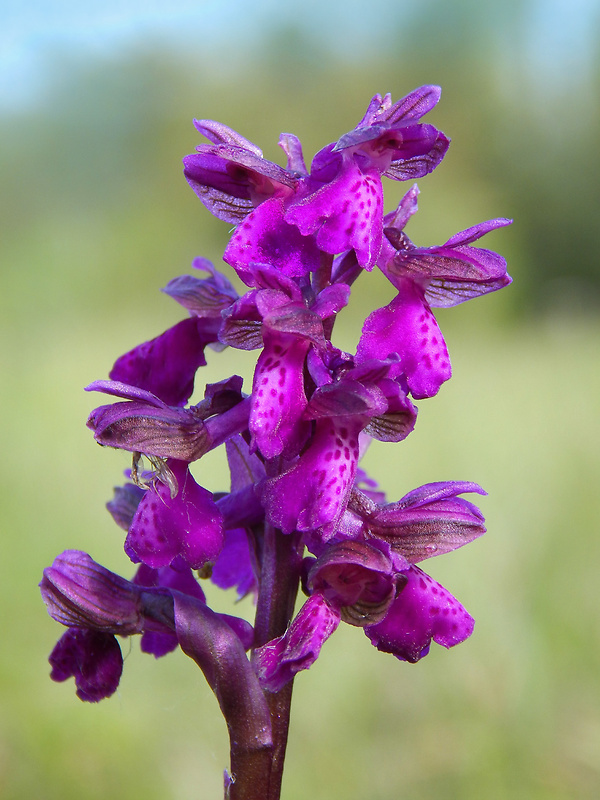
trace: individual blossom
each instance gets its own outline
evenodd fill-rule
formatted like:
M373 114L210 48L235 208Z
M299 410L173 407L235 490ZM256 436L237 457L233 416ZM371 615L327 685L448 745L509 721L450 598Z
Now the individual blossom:
M498 290L512 282L506 271L506 261L498 253L471 245L486 233L509 224L510 220L502 218L490 220L456 234L441 246L426 248L415 247L402 230L416 209L418 189L415 185L405 196L396 211L384 218L385 243L378 264L399 293L388 305L373 312L365 321L356 356L358 362L395 353L399 355L411 393L416 398L432 397L451 375L451 366L447 348L431 307L449 307L483 294Z
M265 159L258 147L225 125L209 120L194 120L197 130L213 144L199 144L195 153L184 158L184 174L189 184L206 207L218 218L237 226L223 257L247 284L252 286L252 274L248 269L249 263L268 263L279 268L285 275L299 277L317 269L320 263L320 253L312 237L303 236L297 227L284 220L285 206L298 189L300 180L306 172L299 141L290 134L282 136L280 144L288 155L288 169L283 168Z
M68 628L55 647L49 659L52 667L51 678L59 683L74 676L79 698L85 701L96 702L113 694L118 686L123 667L121 651L115 635L128 636L143 632L146 622L142 593L131 584L93 561L86 553L70 550L57 557L51 566L45 570L40 589L50 615ZM157 629L160 624L148 618L149 624Z
M376 648L413 664L427 654L432 641L449 648L471 636L475 622L464 608L446 589L416 566L417 561L454 550L481 535L485 530L480 509L457 495L466 492L485 493L477 484L453 482L427 485L413 491L396 503L380 505L355 488L352 499L335 536L326 542L314 536L307 537L308 546L318 558L306 558L304 586L309 598L284 635L258 649L254 657L258 676L269 691L279 691L295 673L312 665L326 640L342 621L361 628Z
M361 267L371 270L378 258L382 245L383 199L382 175L397 181L420 177L430 172L440 163L449 145L447 137L432 125L420 123L420 119L438 103L441 90L435 86L423 86L392 105L390 95L373 97L365 115L356 128L322 150L314 158L309 176L287 210L286 220L295 224L303 235L315 235L318 247L328 253L335 254L353 249Z
M228 438L246 427L250 409L248 400L244 400L241 391L242 379L234 375L231 379L207 386L204 400L194 406L184 408L167 404L151 392L114 381L96 381L86 387L86 391L97 391L118 397L125 401L97 407L89 416L87 425L94 433L94 438L100 444L165 459L172 458L189 463L198 459L208 451L221 444Z
M409 493L395 503L375 503L362 492L356 490L340 528L340 535L351 535L372 543L389 545L392 557L408 561L407 568L401 570L405 585L383 620L365 627L365 633L378 649L414 663L427 654L432 640L446 647L462 642L472 634L474 621L461 604L442 586L415 565L422 560L453 551L485 533L483 516L476 506L458 495L471 492L485 494L481 487L472 482L440 482L425 485Z
M190 598L199 605L196 609L205 607L204 594L187 565L180 559L171 566L156 570L141 565L133 581L128 581L104 568L84 552L69 550L57 557L51 566L45 569L40 588L49 613L56 620L68 628L55 647L50 657L52 679L61 682L74 676L80 700L96 702L113 694L117 687L122 673L123 663L120 647L115 637L141 634L141 650L159 657L178 647L180 632L175 624L173 600L180 597ZM225 615L217 615L216 626L221 631L223 621L245 650L251 646L253 638L252 627L242 619Z

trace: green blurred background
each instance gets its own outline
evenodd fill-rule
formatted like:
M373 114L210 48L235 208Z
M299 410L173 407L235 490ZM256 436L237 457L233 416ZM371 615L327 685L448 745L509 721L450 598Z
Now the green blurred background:
M343 626L327 644L316 665L297 679L283 797L287 800L497 799L550 800L600 797L599 437L600 154L598 7L594 1L535 0L332 3L186 3L180 16L158 0L144 7L123 3L119 14L56 0L9 13L0 41L14 57L13 73L4 76L1 134L1 395L3 453L1 469L3 647L0 659L0 794L1 798L186 800L219 797L228 753L225 726L196 666L179 652L156 661L124 641L125 671L117 696L94 707L77 700L72 683L51 683L46 658L62 630L47 616L36 587L44 567L64 548L79 548L128 577L133 571L121 548L123 537L103 508L128 461L126 454L98 448L84 425L88 413L101 399L83 393L83 385L106 376L116 356L181 319L180 308L158 290L201 254L219 263L229 228L209 215L182 179L180 159L200 141L191 124L192 117L220 119L262 146L267 157L283 162L276 143L281 130L299 134L307 157L355 126L373 93L391 91L395 100L424 82L443 85L442 101L429 119L454 139L444 163L422 182L419 213L407 233L419 245L439 244L457 231L496 215L514 217L515 225L487 237L485 245L506 255L515 284L502 292L438 314L451 354L455 375L436 398L421 402L417 429L403 445L372 446L364 465L394 500L421 483L454 479L478 481L490 492L481 502L490 532L467 548L424 565L462 601L478 621L472 638L451 652L438 647L414 667L376 652L359 630ZM339 318L336 344L353 348L365 313L390 300L390 287L375 275L364 276L351 310ZM229 351L209 354L206 381L252 372L251 357ZM196 477L213 490L228 488L219 453L197 464ZM408 186L386 182L388 210ZM231 597L213 597L219 610L231 609ZM33 59L20 68L19 47Z

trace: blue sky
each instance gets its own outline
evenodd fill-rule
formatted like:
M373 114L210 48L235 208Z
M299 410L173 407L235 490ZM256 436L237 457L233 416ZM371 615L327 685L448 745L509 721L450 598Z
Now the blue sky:
M397 21L409 15L418 7L427 9L427 0L344 0L308 0L289 2L282 0L101 0L29 0L0 0L0 107L19 107L32 102L43 87L47 54L62 52L77 54L118 54L147 39L192 55L207 43L210 49L218 49L223 62L260 40L261 31L291 22L299 25L316 38L329 40L335 49L351 53L358 46L364 51L379 45L390 29L389 20ZM599 0L526 0L520 5L527 9L522 18L522 44L527 50L527 60L555 80L563 80L565 75L584 69L598 37ZM480 0L475 8L483 23L488 12L491 26L496 11L506 0Z

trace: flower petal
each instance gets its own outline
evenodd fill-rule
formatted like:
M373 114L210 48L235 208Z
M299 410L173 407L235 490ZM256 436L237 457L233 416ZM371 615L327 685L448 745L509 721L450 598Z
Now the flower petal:
M123 661L119 644L113 635L89 629L71 628L63 634L48 659L53 669L50 676L54 681L62 682L74 676L77 689L77 695L82 701L97 702L112 695L117 689L123 669Z
M412 566L404 573L409 580L391 607L383 621L375 625L365 628L365 632L374 646L381 651L391 653L401 660L405 660L414 663L427 654L432 640L448 648L463 641L471 635L474 625L474 621L464 608L447 590L416 566Z
M304 236L315 233L317 245L326 252L336 254L354 248L359 264L368 270L372 268L380 252L382 243L383 193L379 171L374 167L362 172L352 158L345 158L339 174L329 183L300 200L291 204L286 214L286 219L296 225Z
M412 395L416 398L430 397L436 394L442 383L451 377L451 366L445 342L434 316L423 298L422 290L407 279L399 279L397 286L401 291L390 304L373 312L366 320L357 349L357 363L374 358L385 358L392 353L398 353Z
M289 451L298 450L305 426L300 424L307 402L304 390L303 368L310 342L290 334L274 334L264 331L265 347L257 362L253 381L252 404L249 426L253 441L264 457L269 459Z
M301 277L319 268L320 262L320 255L317 245L312 237L305 235L294 225L284 218L283 205L284 197L276 196L263 202L238 225L225 250L223 260L234 268L242 280L250 286L254 285L252 273L248 266L253 262L272 265L289 277Z
M365 423L364 418L341 417L318 420L311 444L291 469L275 478L267 480L261 488L263 505L267 516L273 525L288 533L294 530L307 531L320 528L324 540L332 536L345 506L355 478L359 455L358 435Z
M223 544L224 537L221 517L210 492L198 485L189 472L184 462L169 460L168 465L174 474L179 487L177 495L172 499L168 487L158 482L148 489L136 512L125 543L126 552L135 561L142 561L150 567L158 568L169 565L179 554L191 568L201 568L207 561L215 562Z
M271 692L278 692L300 671L309 668L316 660L324 643L336 629L341 617L319 594L315 594L306 601L284 635L254 650L254 666L261 686Z
M149 391L169 405L180 406L185 404L193 392L195 374L198 368L205 365L204 349L208 343L217 342L221 319L210 319L189 318L180 322L157 337L140 345L122 356L116 361L110 373L110 379Z

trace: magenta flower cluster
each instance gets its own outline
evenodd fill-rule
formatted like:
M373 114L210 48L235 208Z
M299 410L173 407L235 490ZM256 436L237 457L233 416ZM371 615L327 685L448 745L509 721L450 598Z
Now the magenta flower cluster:
M474 621L461 604L418 566L423 560L458 548L485 532L481 511L461 495L485 492L471 482L440 482L422 486L389 504L358 465L370 439L398 443L412 432L418 413L413 401L434 396L451 374L450 358L431 307L447 307L506 286L510 281L503 257L478 245L479 238L511 221L495 218L456 234L440 246L418 247L404 231L417 206L418 185L411 185L395 210L385 215L382 178L410 182L432 171L445 156L450 140L434 126L420 119L438 103L440 88L424 85L396 103L376 94L356 128L318 152L307 170L298 138L284 133L278 141L288 160L284 168L265 159L258 147L227 126L207 119L194 122L207 141L184 159L184 177L208 211L234 228L223 257L248 289L240 295L229 280L206 259L194 260L195 274L176 277L163 289L188 312L180 323L118 358L108 378L86 387L117 399L95 409L87 420L97 442L133 453L131 480L117 490L107 509L126 532L125 551L138 568L131 582L115 575L80 551L65 551L44 573L41 589L50 614L68 628L50 657L55 681L74 677L79 698L94 702L115 692L123 665L116 636L141 635L141 649L158 657L179 646L199 664L216 693L231 730L236 724L230 693L256 721L264 740L272 742L270 695L281 692L297 672L310 667L341 620L362 629L375 648L414 663L428 653L432 640L448 648L469 637ZM342 351L331 342L336 317L348 303L354 282L377 267L390 282L390 302L366 316L355 354ZM206 346L258 351L252 386L245 389L237 375L206 387L203 399L190 405L197 371L205 364ZM211 612L197 576L256 599L256 624ZM205 453L224 444L232 479L228 490L215 495L200 485L191 468ZM300 586L307 598L294 617L295 596Z

